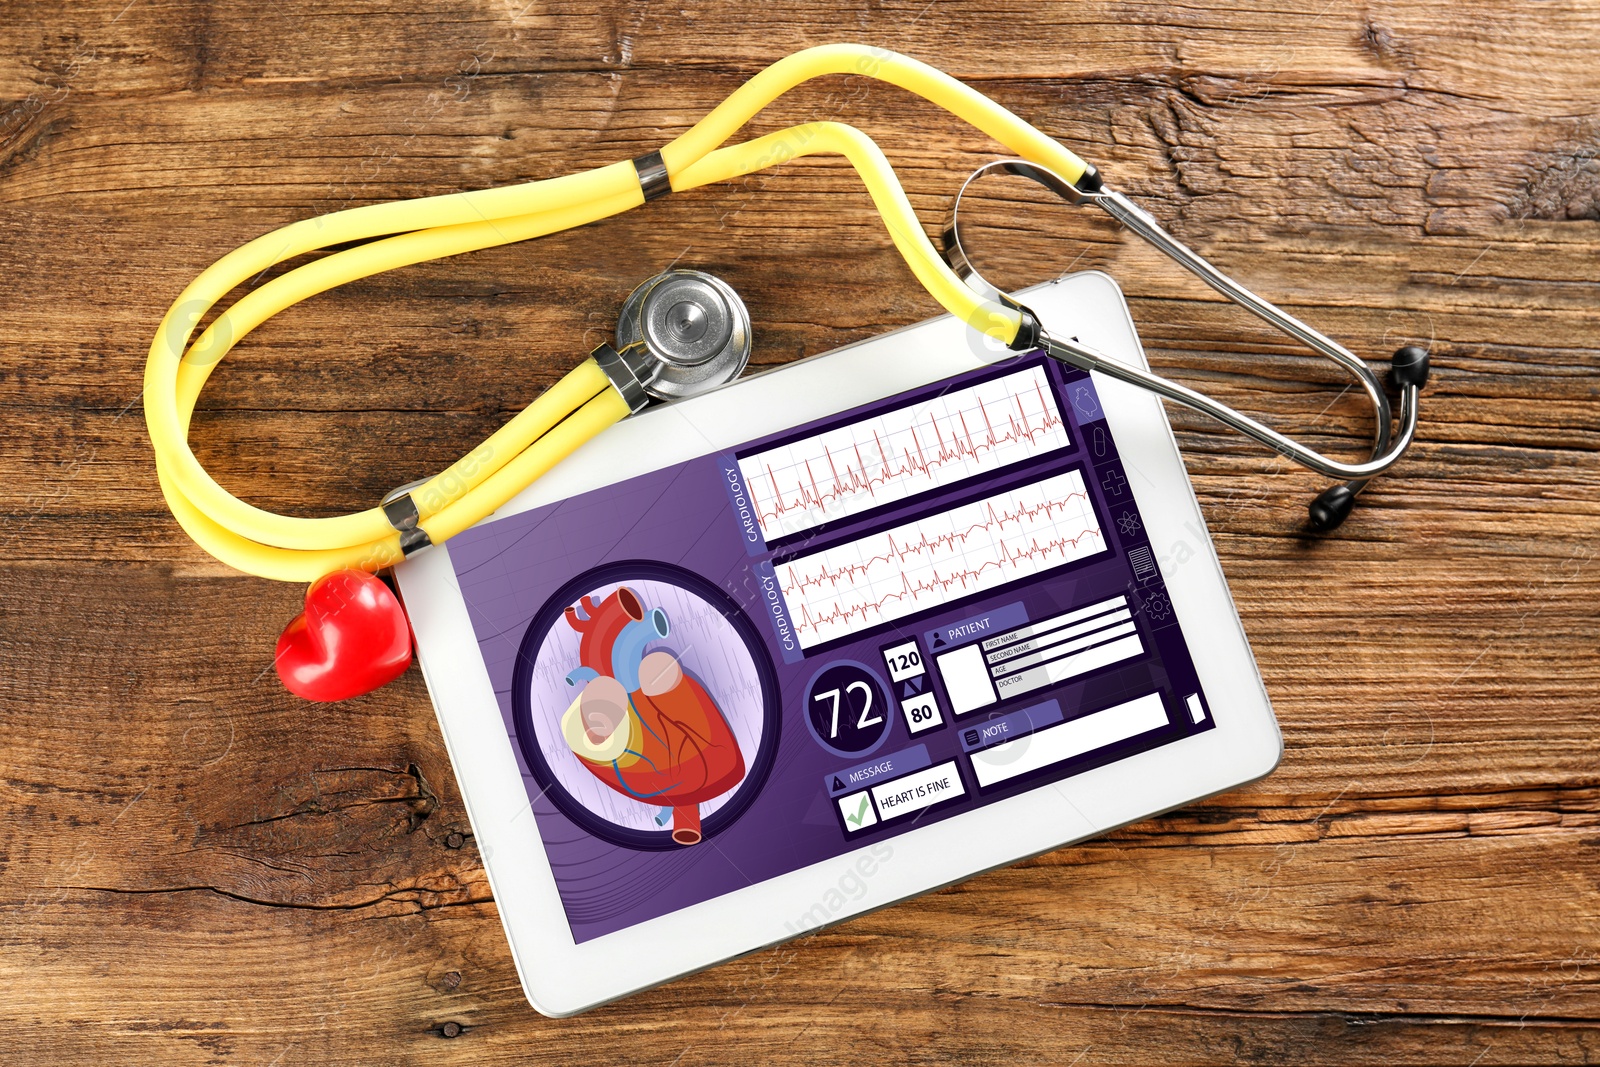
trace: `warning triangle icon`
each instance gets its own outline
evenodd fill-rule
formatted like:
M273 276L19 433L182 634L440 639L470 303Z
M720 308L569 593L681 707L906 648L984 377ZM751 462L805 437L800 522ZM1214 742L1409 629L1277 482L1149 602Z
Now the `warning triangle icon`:
M834 791L841 791L846 787L840 778L841 777L835 776L832 783L831 789Z

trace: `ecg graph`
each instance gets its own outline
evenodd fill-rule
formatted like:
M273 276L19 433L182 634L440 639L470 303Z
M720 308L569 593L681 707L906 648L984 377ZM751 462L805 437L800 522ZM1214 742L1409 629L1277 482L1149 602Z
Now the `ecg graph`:
M875 625L937 607L948 601L1028 577L1103 550L1106 541L1089 501L1080 472L1074 470L774 566L801 647L811 647Z
M756 509L762 534L769 541L966 479L1066 446L1070 442L1042 366L984 382L740 459L739 467Z

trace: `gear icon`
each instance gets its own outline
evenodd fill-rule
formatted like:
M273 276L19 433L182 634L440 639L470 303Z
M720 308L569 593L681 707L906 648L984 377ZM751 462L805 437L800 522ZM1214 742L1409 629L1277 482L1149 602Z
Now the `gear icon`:
M1171 605L1165 592L1158 592L1152 596L1146 599L1144 603L1144 611L1148 618L1157 622L1163 621L1171 616Z

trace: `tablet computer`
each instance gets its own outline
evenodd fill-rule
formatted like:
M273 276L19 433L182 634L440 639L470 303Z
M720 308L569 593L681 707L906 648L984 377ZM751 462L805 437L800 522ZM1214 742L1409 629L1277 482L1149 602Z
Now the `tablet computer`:
M606 431L488 520L396 568L424 672L528 1000L545 1015L566 1015L860 913L1229 789L1269 773L1282 750L1271 709L1159 400L1143 391L1032 355L986 350L962 324L947 316L745 379L703 396L649 410ZM1091 271L1029 290L1025 298L1049 329L1141 366L1145 360L1121 294L1109 276Z

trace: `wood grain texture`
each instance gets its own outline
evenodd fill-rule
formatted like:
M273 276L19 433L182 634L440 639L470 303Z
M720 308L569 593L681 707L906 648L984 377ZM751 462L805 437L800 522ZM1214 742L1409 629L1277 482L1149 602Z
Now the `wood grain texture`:
M814 1063L1511 1063L1600 1061L1600 6L1425 0L1339 5L798 0L790 5L411 0L399 5L174 0L0 3L0 723L0 1060L7 1064ZM419 675L343 706L298 703L262 668L301 591L232 574L188 543L161 505L137 399L145 346L164 305L208 262L270 227L339 207L556 175L656 148L765 64L799 47L854 38L912 53L974 83L1081 152L1220 266L1375 359L1409 340L1431 344L1435 368L1416 450L1332 538L1297 531L1313 479L1184 410L1170 414L1287 740L1282 769L1256 786L875 914L564 1022L542 1020L523 1001L456 783ZM306 514L341 513L449 462L534 397L604 334L631 285L673 261L719 272L743 291L759 326L755 362L772 366L936 313L901 264L854 177L838 160L807 160L730 186L675 196L587 230L362 281L270 321L244 344L204 394L194 446L218 479L263 506ZM996 279L1011 287L1092 266L1119 278L1154 362L1329 449L1358 450L1363 412L1324 369L1103 223L999 182L978 208ZM892 88L835 77L792 94L754 129L822 116L855 123L881 141L925 220L990 149L982 137Z

